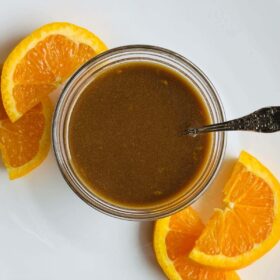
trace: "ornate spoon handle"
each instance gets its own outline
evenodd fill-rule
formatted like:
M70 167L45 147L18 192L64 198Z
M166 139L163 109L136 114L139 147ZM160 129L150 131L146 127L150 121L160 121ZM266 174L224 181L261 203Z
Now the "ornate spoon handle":
M199 128L190 128L186 129L183 133L185 135L192 135L194 136L198 134L211 132L222 131L251 131L265 133L270 133L275 132L280 130L280 106L275 106L273 107L269 107L263 108L243 117L233 120L221 123L206 126Z

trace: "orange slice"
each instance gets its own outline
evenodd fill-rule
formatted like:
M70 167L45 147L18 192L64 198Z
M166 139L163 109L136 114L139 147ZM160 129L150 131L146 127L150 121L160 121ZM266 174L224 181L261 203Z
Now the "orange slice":
M201 233L204 227L197 213L190 207L172 216L158 220L155 225L154 236L154 249L158 262L166 275L171 280L238 280L239 278L235 272L230 272L220 271L197 264L188 258L187 254L190 252L194 245L196 240Z
M236 269L247 266L262 256L267 252L276 244L280 237L280 184L270 171L252 156L245 152L242 152L238 161L235 166L232 174L224 190L225 197L224 200L226 206L224 210L217 209L207 225L199 239L196 242L195 248L190 252L190 257L197 262L209 266L227 269Z
M7 169L10 179L15 179L25 175L39 165L44 160L48 153L50 145L50 129L52 113L52 105L49 99L46 96L44 100L29 111L19 120L14 123L10 121L5 112L1 101L0 104L0 149L2 154L2 158Z
M16 121L26 112L39 103L41 99L53 91L60 85L80 66L94 56L107 49L104 43L95 35L85 29L69 23L52 23L44 26L33 32L17 45L8 57L3 66L2 81L2 98L5 109L11 121Z

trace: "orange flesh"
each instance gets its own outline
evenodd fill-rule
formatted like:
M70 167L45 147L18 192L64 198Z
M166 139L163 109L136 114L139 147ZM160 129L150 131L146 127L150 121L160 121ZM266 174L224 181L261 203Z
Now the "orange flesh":
M273 192L268 183L248 170L244 165L238 162L235 168L232 176L225 190L225 201L227 204L225 211L217 210L212 217L202 235L196 244L197 248L210 255L216 255L221 254L230 257L234 257L250 251L255 245L260 243L266 239L270 233L272 229L274 218L274 199Z
M197 238L201 233L204 227L199 217L195 215L195 213L190 212L188 219L184 216L184 212L179 212L181 213L176 214L170 218L170 222L169 224L170 230L166 236L166 240L167 252L170 259L174 260L178 258L178 256L185 256L187 252L191 250Z
M13 78L15 85L13 89L13 96L16 102L16 107L19 112L24 113L35 105L45 96L52 92L55 88L66 80L77 68L95 55L94 49L82 43L77 44L63 35L48 35L45 39L38 43L35 47L28 51L22 60L16 67ZM28 103L24 101L28 99Z
M45 126L45 119L42 113L42 104L38 104L28 112L19 120L13 124L8 118L6 118L0 122L0 143L2 154L4 160L7 165L15 168L23 165L27 162L33 159L38 152L39 148L40 140L43 134Z
M176 271L178 272L182 279L207 280L213 279L218 280L235 279L239 279L237 275L233 272L228 272L220 271L202 266L202 265L197 264L188 258L187 254L191 251L195 244L196 239L199 237L204 227L199 217L193 209L189 208L172 216L169 223L170 229L165 239L168 258L173 261Z

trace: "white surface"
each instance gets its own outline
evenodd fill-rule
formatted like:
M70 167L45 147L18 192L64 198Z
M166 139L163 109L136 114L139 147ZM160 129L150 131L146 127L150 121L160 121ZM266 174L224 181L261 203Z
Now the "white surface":
M201 68L215 85L223 100L228 118L237 117L266 105L280 105L280 39L279 35L280 17L280 1L263 1L235 0L229 1L174 1L164 0L110 1L106 0L70 1L50 0L46 1L28 0L23 1L1 0L0 19L0 61L2 61L17 41L34 29L45 23L53 21L69 21L86 27L96 33L111 47L136 43L154 44L174 50L187 57ZM86 205L71 192L60 175L51 152L47 160L31 174L20 180L9 182L4 167L0 168L0 280L99 279L141 280L146 279L165 279L159 268L155 264L151 246L152 224L120 221L98 213ZM196 204L199 209L203 208L205 218L210 215L213 207L219 205L219 192L232 164L231 159L237 156L241 149L246 149L262 160L280 179L280 151L279 146L280 134L269 135L237 134L231 133L228 137L227 157L219 176L210 191ZM280 280L280 244L263 258L239 273L243 280Z

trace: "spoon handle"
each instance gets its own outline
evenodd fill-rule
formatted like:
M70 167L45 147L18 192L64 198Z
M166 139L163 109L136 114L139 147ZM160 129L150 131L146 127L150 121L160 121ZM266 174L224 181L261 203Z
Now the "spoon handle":
M265 133L270 133L275 132L280 130L280 106L276 106L272 107L268 107L260 109L250 114L240 118L225 122L206 126L199 128L190 128L186 129L183 133L185 135L195 135L203 133L213 132L220 131L251 131Z

